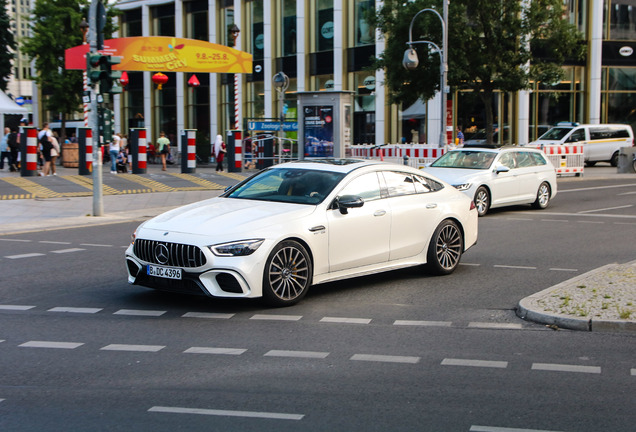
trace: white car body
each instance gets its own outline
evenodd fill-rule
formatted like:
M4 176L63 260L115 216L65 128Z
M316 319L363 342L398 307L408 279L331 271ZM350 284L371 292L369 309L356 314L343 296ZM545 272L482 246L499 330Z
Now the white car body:
M519 147L505 147L496 149L482 148L456 149L441 157L423 170L445 181L460 190L476 202L481 217L490 209L494 208L515 205L536 203L541 184L548 184L549 190L548 203L557 193L556 171L554 167L541 151L534 149ZM453 157L452 152L457 152L455 156L463 154L477 154L487 156L492 159L492 163L478 168L472 166L436 167L436 165L444 165L444 158ZM517 155L523 154L524 160L530 152L534 154L542 160L541 164L518 164L527 166L517 166ZM479 189L484 187L489 195L489 203L484 207L476 196Z
M299 161L276 166L256 174L255 178L267 171L270 176L289 170L335 173L345 175L328 194L312 203L280 202L230 197L255 183L251 177L220 196L172 210L140 224L126 253L128 282L165 290L203 294L213 297L253 298L263 296L263 286L268 260L282 242L292 241L303 246L308 253L311 264L310 285L427 263L429 241L442 221L451 220L461 228L463 240L462 253L477 241L477 215L472 202L454 188L415 169L381 162L357 161L339 165L327 162ZM387 171L406 178L427 178L440 186L439 190L365 200L362 205L347 209L346 215L334 203L343 198L342 192L355 186L354 180L381 179L394 174L376 174ZM245 256L218 256L209 246L252 239L263 240L256 250ZM148 265L157 267L162 271L181 271L182 280L174 280L148 276ZM169 254L182 256L178 261L163 260L161 244Z

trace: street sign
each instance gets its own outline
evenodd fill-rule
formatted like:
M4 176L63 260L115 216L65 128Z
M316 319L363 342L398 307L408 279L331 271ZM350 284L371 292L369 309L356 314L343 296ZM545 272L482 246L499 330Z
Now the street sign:
M281 123L273 121L249 121L248 124L248 130L253 131L279 131ZM283 123L283 131L290 132L294 132L298 131L298 122L293 122L287 121Z

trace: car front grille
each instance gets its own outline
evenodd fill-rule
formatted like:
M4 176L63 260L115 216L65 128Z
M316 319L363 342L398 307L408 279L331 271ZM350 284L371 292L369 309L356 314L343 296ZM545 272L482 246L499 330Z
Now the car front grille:
M155 264L176 267L199 267L206 264L206 258L202 250L198 246L141 239L136 239L134 245L134 252L137 257L143 261Z

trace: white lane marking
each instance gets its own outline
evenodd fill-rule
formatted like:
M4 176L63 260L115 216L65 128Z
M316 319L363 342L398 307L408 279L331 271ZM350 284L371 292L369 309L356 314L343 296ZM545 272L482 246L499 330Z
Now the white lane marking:
M490 361L482 360L466 359L462 359L444 358L440 365L451 366L462 366L471 367L494 368L507 368L509 362L503 361Z
M354 318L334 317L324 317L319 321L321 322L336 323L359 324L369 324L371 321L371 319L359 318Z
M271 350L264 354L264 356L275 357L280 357L303 358L314 358L321 359L326 358L330 353L326 352L300 351L284 350Z
M249 418L277 419L282 420L302 420L305 416L302 414L290 414L284 413L262 412L243 411L225 410L199 409L193 408L154 406L147 411L152 412L156 412L180 414L192 414L216 416L244 417Z
M13 242L22 242L26 243L28 242L32 242L32 240L20 239L8 239L0 238L0 241Z
M19 347L40 348L68 349L74 349L85 344L81 343L65 342L41 341L30 341L19 345Z
M233 318L234 314L211 313L192 312L188 312L181 316L187 318L195 318L218 319L228 319Z
M29 254L24 254L8 256L5 256L5 258L10 259L16 259L29 258L34 257L43 256L46 254L38 253L27 253Z
M605 222L603 221L577 221L577 223L586 224L605 224Z
M508 219L506 220L519 221L531 221L534 219L528 218L518 218L510 217L505 219Z
M2 402L6 399L0 399L0 402Z
M291 315L280 315L260 314L256 314L249 318L255 320L264 320L287 321L296 321L300 320L303 316Z
M240 355L246 352L248 349L228 348L206 347L191 347L184 351L184 353L203 354L229 355Z
M153 345L144 345L122 344L111 344L101 348L99 350L116 351L144 352L157 352L166 347L165 346Z
M486 426L472 425L469 431L472 432L561 432L559 431L548 430L528 429L509 428L503 427L496 427Z
M556 271L573 272L578 272L578 269L559 268L558 268L549 268L550 271Z
M628 195L636 194L636 192L624 192L626 193L621 193L617 194L617 196L621 196Z
M632 376L636 376L636 369L631 369L631 374Z
M506 265L494 265L495 268L500 268L515 269L519 269L536 270L537 268L538 267L528 266L524 266Z
M0 343L5 342L5 340L0 340Z
M603 214L593 214L571 213L547 212L541 212L541 215L548 216L578 217L601 218L627 219L635 219L636 215L625 215ZM540 219L544 221L570 222L567 220L558 220Z
M627 187L632 187L635 185L633 184L625 184L621 185L616 185L604 186L590 187L584 188L570 189L564 190L560 188L559 187L558 193L576 192L593 190L606 189L616 188Z
M613 222L613 224L618 225L636 225L636 223L632 222Z
M79 248L70 248L68 249L67 249L51 251L51 253L61 254L66 253L70 253L82 251L84 251L87 249Z
M396 320L393 325L410 326L420 326L443 327L450 327L452 324L452 322L440 321L429 321L407 320Z
M549 219L541 219L541 221L546 222L560 222L567 223L571 222L569 220L565 220Z
M611 208L595 209L591 210L583 211L578 212L578 214L585 214L599 212L611 210L621 209L633 207L633 205L624 205L626 206L609 207Z
M19 305L0 305L0 310L15 310L24 311L29 310L35 308L35 306Z
M479 266L482 264L474 263L461 263L461 261L459 265L470 266Z
M94 314L99 312L104 309L100 308L88 308L68 307L55 307L48 310L50 312L56 312L75 313Z
M101 247L113 247L113 245L99 244L80 244L80 246L84 246Z
M136 310L122 309L113 313L115 315L140 316L161 316L166 313L168 312L166 311L144 310Z
M588 366L572 365L560 364L538 363L533 363L531 369L534 370L548 371L567 372L584 373L601 374L601 368L596 366Z
M51 244L66 245L73 244L70 242L52 241L38 241L38 243L45 244Z
M469 328L495 329L523 329L522 324L516 323L503 323L481 322L470 322L468 325Z
M359 354L355 354L349 359L355 361L383 362L396 363L402 363L415 364L420 361L420 357L408 356L397 356L381 355Z

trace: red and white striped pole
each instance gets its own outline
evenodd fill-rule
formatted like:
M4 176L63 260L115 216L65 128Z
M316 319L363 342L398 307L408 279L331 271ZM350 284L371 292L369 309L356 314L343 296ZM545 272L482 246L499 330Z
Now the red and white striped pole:
M137 157L138 163L138 168L145 173L147 168L147 133L146 129L139 129L138 148L138 153Z
M93 166L93 146L92 129L87 129L86 134L86 169L90 172L92 172Z
M235 154L234 156L235 172L241 172L242 166L242 143L243 145L242 136L242 132L239 130L234 130L234 136Z
M24 131L26 134L26 139L25 154L22 155L26 163L24 163L21 169L21 176L37 176L37 164L38 142L38 137L37 139L38 132L36 128L30 127L25 127Z
M192 169L196 169L196 130L187 130L187 168Z

